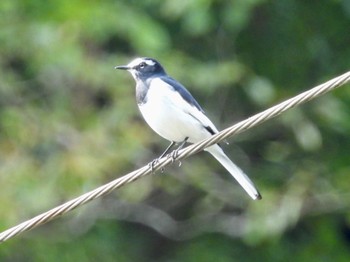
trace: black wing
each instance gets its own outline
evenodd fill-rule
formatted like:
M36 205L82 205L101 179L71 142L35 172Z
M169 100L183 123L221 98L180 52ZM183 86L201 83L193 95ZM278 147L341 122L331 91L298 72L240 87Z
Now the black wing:
M160 77L162 81L166 82L168 84L172 87L178 92L179 92L183 99L193 106L197 108L200 111L204 113L203 109L201 107L198 103L193 97L187 89L181 84L174 79L168 76L163 76L161 77Z

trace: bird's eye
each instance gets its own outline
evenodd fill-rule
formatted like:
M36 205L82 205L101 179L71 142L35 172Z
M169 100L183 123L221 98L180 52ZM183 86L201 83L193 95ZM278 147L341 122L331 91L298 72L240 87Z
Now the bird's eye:
M139 64L139 66L141 69L145 67L147 65L145 64L147 63L143 62Z

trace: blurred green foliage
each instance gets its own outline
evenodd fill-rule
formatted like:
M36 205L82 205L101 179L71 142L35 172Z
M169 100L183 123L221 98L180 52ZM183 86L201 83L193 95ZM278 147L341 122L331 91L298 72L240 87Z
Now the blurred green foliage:
M114 71L113 66L126 63L137 55L158 58L171 75L187 86L217 125L223 128L348 70L350 58L350 3L346 0L299 1L295 0L248 0L223 1L215 0L77 1L1 0L0 8L0 229L4 230L147 163L160 154L168 143L151 131L141 119L134 100L134 82L129 75ZM3 243L0 247L0 261L310 261L350 261L350 153L350 90L347 86L298 108L234 138L225 150L254 180L263 195L263 201L253 202L212 158L204 153L183 161L182 166L172 165L164 174L144 178L87 205L59 219Z

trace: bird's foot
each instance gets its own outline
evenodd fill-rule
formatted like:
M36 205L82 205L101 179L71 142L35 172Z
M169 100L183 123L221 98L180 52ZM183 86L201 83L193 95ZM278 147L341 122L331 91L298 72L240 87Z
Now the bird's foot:
M148 165L151 170L152 174L154 174L154 166L160 161L157 159L155 159L151 161Z
M150 167L151 171L154 175L155 172L154 171L154 166L159 163L159 158L157 158L153 160L147 165ZM164 173L164 169L163 167L160 169L161 173Z
M169 158L171 158L173 164L175 162L177 157L178 157L178 152L180 148L178 149L177 149L173 151L166 156ZM178 160L178 164L179 162L178 166L180 167L182 164L180 160Z
M186 143L188 139L188 137L187 137L182 141L184 142L181 142L180 146L169 154L168 153L167 157L172 159L172 163L174 163L175 162L177 157L178 157L179 152L183 147ZM178 164L179 168L182 164L180 160L178 160L179 166Z

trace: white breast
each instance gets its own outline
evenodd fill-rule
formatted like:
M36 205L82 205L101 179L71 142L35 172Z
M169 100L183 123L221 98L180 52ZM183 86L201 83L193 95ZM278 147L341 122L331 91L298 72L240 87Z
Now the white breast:
M183 142L187 136L188 138L188 142L195 143L212 135L205 129L205 126L210 126L215 132L217 130L211 121L200 111L195 107L190 105L182 98L180 94L176 92L166 83L159 79L155 78L151 83L147 95L147 103L138 106L146 122L150 125L152 129L165 139L176 142Z

